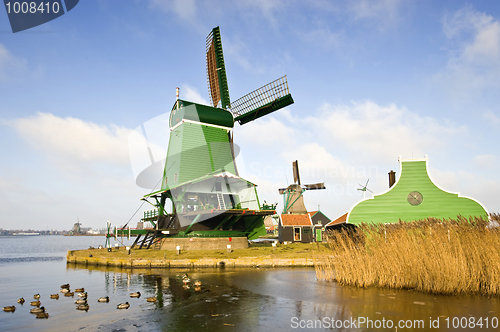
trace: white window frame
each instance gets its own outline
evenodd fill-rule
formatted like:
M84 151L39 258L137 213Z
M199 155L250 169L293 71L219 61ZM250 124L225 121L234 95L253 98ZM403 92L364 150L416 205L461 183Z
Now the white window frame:
M295 227L294 225L293 230L293 241L298 241L300 242L302 239L302 227ZM299 229L299 239L297 240L295 238L295 233L296 235L295 230L298 229Z

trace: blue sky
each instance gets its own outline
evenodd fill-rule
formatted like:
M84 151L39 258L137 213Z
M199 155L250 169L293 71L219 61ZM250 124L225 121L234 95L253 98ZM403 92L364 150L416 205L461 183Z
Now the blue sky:
M220 26L231 99L235 99L286 74L295 104L251 123L235 126L234 137L242 152L239 166L245 178L257 184L261 200L283 204L277 191L292 181L291 162L298 159L303 183L325 182L327 190L306 193L305 202L309 211L319 208L332 219L346 212L361 199L358 184L370 179L368 188L377 193L387 190L389 170L399 171L398 157L405 159L429 157L430 176L440 187L477 199L491 212L500 212L500 189L498 133L500 126L500 5L491 1L407 1L403 0L305 1L256 0L234 1L82 0L71 12L43 25L13 35L5 10L0 10L0 229L69 229L78 218L84 226L100 228L109 220L115 225L123 225L140 206L139 198L150 191L135 185L136 170L131 165L129 139L131 131L145 123L158 123L175 102L175 88L179 86L182 99L208 103L205 64L205 38L214 26ZM132 227L141 216L140 211L132 220Z

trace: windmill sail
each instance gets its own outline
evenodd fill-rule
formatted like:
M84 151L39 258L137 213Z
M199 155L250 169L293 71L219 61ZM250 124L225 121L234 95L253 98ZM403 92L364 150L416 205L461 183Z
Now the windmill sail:
M207 76L210 98L213 106L218 108L219 101L221 104L221 108L225 109L231 106L230 101L228 87L223 55L220 31L219 27L215 27L206 39Z
M235 118L241 125L251 121L294 103L294 101L289 91L286 75L246 95L233 102L231 110Z
M301 184L300 179L298 164L298 160L297 160L292 163L293 167L293 171L294 183L298 183L299 185Z
M304 185L306 190L317 190L326 189L324 183L317 183L315 184L308 184Z

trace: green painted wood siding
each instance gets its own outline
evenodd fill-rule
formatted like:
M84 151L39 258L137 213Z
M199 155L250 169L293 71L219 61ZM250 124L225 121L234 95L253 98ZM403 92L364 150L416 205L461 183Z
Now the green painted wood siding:
M400 220L409 221L423 219L428 217L445 218L456 218L458 214L465 217L476 216L482 216L487 217L487 212L477 201L464 197L459 197L458 194L450 193L440 189L431 181L427 172L427 161L401 161L401 176L397 183L387 192L379 195L374 195L373 199L364 200L353 207L350 211L347 222L355 224L363 222L382 223L394 223ZM417 205L411 205L408 201L408 194L413 191L417 191L422 194L423 199L421 204Z
M224 170L234 174L236 173L233 159L229 142L228 132L224 129L197 123L184 122L171 132L165 167L162 190L167 190L175 187L183 183L193 180L211 173Z

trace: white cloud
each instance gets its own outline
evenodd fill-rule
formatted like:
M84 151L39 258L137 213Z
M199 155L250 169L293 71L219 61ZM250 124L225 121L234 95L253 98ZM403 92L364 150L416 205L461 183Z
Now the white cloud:
M359 19L376 18L380 20L388 21L397 18L399 9L402 1L398 0L357 0L355 1L349 1L349 11L354 15L355 19Z
M14 74L13 73L17 71L26 71L26 63L24 60L16 58L10 51L1 44L0 45L0 81L4 81L8 78L12 78Z
M286 160L299 160L299 167L301 178L303 183L329 181L339 183L344 183L355 176L350 166L328 152L325 147L314 142L299 145L291 149L285 151L280 155Z
M423 117L404 108L399 108L394 104L384 107L369 101L361 103L354 103L347 105L333 106L327 103L323 107L323 112L320 118L310 118L306 120L316 128L319 135L318 140L322 139L324 144L337 147L354 154L362 154L364 158L370 158L375 161L388 160L393 160L396 156L411 157L412 155L422 157L426 154L444 147L453 135L466 130L465 128L450 124L442 124L436 119L429 117Z
M497 169L500 163L499 157L491 154L482 154L484 155L479 155L475 156L472 160L473 165L474 165L479 168L484 169L488 169L492 170Z
M305 42L316 45L321 45L321 47L330 48L338 48L344 44L345 40L344 36L344 32L340 30L338 31L333 31L325 24L319 24L319 26L315 28L308 31L299 32L299 37Z
M239 2L239 6L240 5L245 8L255 8L260 11L261 15L265 18L272 23L276 23L275 12L281 8L285 7L285 3L281 0L245 0Z
M179 98L184 100L189 101L200 104L206 105L210 105L210 103L204 98L202 96L197 90L197 89L188 85L182 85L181 89L180 90L180 96Z
M467 128L439 119L421 116L406 109L394 105L382 106L370 101L366 101L344 105L323 105L320 114L310 117L293 116L284 109L281 121L272 116L266 117L266 121L255 121L239 128L234 140L241 145L245 154L257 150L247 168L249 180L259 184L259 194L269 201L282 201L276 190L292 182L291 162L298 159L302 183L325 182L326 190L308 192L306 204L310 209L315 209L319 203L325 212L333 218L345 212L357 201L361 199L358 182L364 184L370 179L368 188L377 194L388 189L388 173L390 169L398 170L397 158L402 155L403 159L422 158L425 154L437 155L461 145L459 139L467 140ZM455 174L444 177L453 187L445 186L449 191L457 188Z
M492 16L475 11L471 6L467 6L450 15L445 15L443 22L443 31L447 38L456 45L452 50L446 69L437 75L437 78L447 85L452 93L459 95L464 93L479 92L484 89L492 87L498 87L500 83L498 77L500 74L500 22Z
M126 128L113 125L108 126L99 125L70 117L62 118L49 113L38 113L34 116L5 122L16 130L20 137L36 148L48 154L57 156L67 160L72 160L76 162L95 163L105 162L115 164L129 164L127 143L130 130Z
M7 221L16 219L26 195L30 194L30 208L37 213L38 218L23 219L21 228L44 229L48 228L69 229L77 216L86 227L105 227L106 220L111 220L114 225L123 225L140 204L139 198L150 191L137 187L131 173L128 148L129 129L112 125L105 126L70 117L62 118L49 113L38 113L34 116L1 122L12 127L18 135L17 139L9 138L10 144L22 149L22 145L18 141L25 141L35 149L35 153L21 153L13 165L11 160L6 160L0 178L0 199L3 203L0 208L3 218L3 222L0 227L13 228ZM134 222L140 218L140 211ZM40 159L40 154L46 157Z
M268 146L274 142L279 142L279 147L292 146L295 144L295 130L282 122L271 116L267 116L265 121L254 121L247 123L239 128L235 136L237 140L249 142L253 145L259 145L262 147Z
M484 113L483 116L490 124L495 125L500 125L500 118L497 116L491 111L488 111Z
M181 19L190 22L196 21L197 10L196 1L194 0L149 0L152 7L161 9L165 12L172 12L176 15Z
M0 73L2 73L7 64L10 60L12 57L12 56L8 50L2 45L0 43Z

